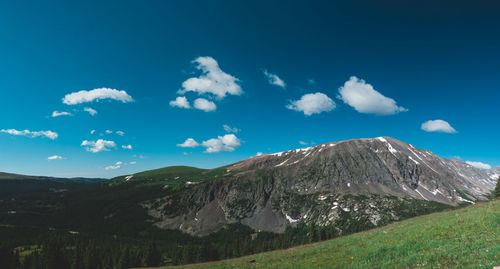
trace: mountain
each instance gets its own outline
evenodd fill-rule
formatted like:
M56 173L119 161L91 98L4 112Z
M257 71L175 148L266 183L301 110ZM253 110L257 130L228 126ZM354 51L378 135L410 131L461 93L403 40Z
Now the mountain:
M22 193L52 191L56 192L61 191L66 191L69 189L73 189L83 184L100 182L107 179L95 178L83 178L79 177L73 178L61 178L41 176L33 176L16 174L10 173L0 172L0 198L15 195Z
M262 154L231 165L211 170L206 170L189 167L171 167L118 177L108 183L112 185L134 182L161 187L165 191L160 197L140 203L154 219L154 225L163 229L177 229L193 235L206 235L232 223L241 223L259 231L283 232L288 227L294 227L300 223L337 227L339 235L357 228L352 226L374 227L394 221L440 209L440 205L455 206L474 203L478 200L487 199L496 182L491 171L480 170L458 160L440 158L431 152L389 137L379 137L370 139L357 139L323 144L311 147L270 154Z
M94 183L104 181L108 179L100 178L86 178L82 177L64 178L53 177L43 176L35 176L25 175L10 173L0 172L0 180L50 180L60 182L69 182L90 183Z
M493 182L497 182L498 179L499 181L500 175L500 167L496 167L498 168L494 168L487 170L487 173L491 180L495 181Z

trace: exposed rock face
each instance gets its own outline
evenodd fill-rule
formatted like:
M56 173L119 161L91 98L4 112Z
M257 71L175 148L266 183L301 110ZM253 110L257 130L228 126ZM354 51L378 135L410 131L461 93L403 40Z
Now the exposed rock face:
M498 178L499 180L500 174L500 167L496 167L498 168L494 168L487 171L487 173L490 178L493 182L497 182Z
M407 213L405 208L427 207L432 205L431 201L454 206L463 203L472 203L479 199L485 199L494 187L496 180L492 178L495 171L484 171L473 167L460 161L440 158L428 150L418 149L413 146L389 137L380 137L372 139L360 139L324 144L312 147L271 154L265 154L242 161L227 167L227 173L217 179L208 179L202 183L168 195L147 205L150 214L158 219L157 226L165 228L179 229L192 234L203 235L217 230L227 223L240 222L258 230L281 232L301 221L323 225L333 224L351 219L362 220L374 226L398 219Z

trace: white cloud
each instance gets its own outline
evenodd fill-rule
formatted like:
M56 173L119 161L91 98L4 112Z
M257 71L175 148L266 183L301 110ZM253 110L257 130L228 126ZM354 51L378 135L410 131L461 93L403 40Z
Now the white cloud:
M53 111L52 113L52 117L67 116L71 116L72 114L68 112L62 111Z
M121 168L121 165L111 165L104 168L106 170L115 170Z
M87 112L92 116L96 115L98 112L92 108L88 107L84 107L84 111Z
M194 107L197 109L202 110L206 112L208 112L216 110L216 105L214 102L206 100L207 99L201 98L199 98L194 101Z
M121 162L123 161L119 161L117 162L113 165L108 166L103 169L108 170L115 170L119 169L124 165L135 165L136 163L136 161L132 161L127 163Z
M193 139L191 138L187 138L189 139L186 139L184 143L180 144L177 144L178 147L189 147L193 148L199 146L200 144Z
M121 136L123 136L125 133L122 131L116 131L115 133Z
M170 106L175 107L184 108L189 109L191 107L189 102L186 97L182 96L183 97L179 96L174 100L169 102Z
M205 147L207 147L206 148L205 152L210 153L215 153L223 151L234 151L237 147L241 146L240 140L233 134L227 134L223 136L218 136L218 138L208 139L210 140L204 141L203 141L201 145Z
M377 91L369 84L363 80L353 76L345 82L344 86L339 88L339 98L352 107L357 111L361 113L365 113L381 115L389 115L398 113L408 111L406 108L396 105L396 101L392 98L386 97Z
M112 148L115 148L116 146L115 142L101 139L96 140L98 141L92 141L84 140L80 145L86 147L86 150L95 153L102 151L109 151L111 147Z
M54 156L50 156L46 159L51 160L59 160L63 159L63 157L58 155L52 155Z
M476 168L481 169L490 169L492 168L491 165L485 163L479 162L470 161L466 161L466 163Z
M318 92L313 94L306 94L302 96L300 100L293 101L285 107L289 109L303 112L305 115L309 116L313 114L318 114L322 112L327 112L335 109L336 105L334 101L326 95L322 93Z
M99 88L88 91L84 90L68 94L62 99L64 104L70 105L74 105L89 102L97 101L106 99L110 99L120 101L124 103L129 102L134 102L133 98L129 95L128 95L126 91L107 88Z
M308 145L308 143L303 141L299 141L299 144L304 145Z
M105 130L106 133L109 134L113 133L113 131L109 130Z
M263 72L267 79L270 84L278 86L282 88L285 88L286 86L285 82L275 74L273 73L268 72L267 70L263 70Z
M90 131L90 134L94 134L96 130L94 129Z
M436 120L430 120L425 122L421 124L421 129L427 132L437 132L452 133L456 133L457 131L447 122L443 120L438 119Z
M241 130L235 127L233 127L233 128L225 124L224 123L223 127L226 132L232 133L236 133L240 131L241 131Z
M220 68L216 60L211 57L199 57L192 61L197 64L196 68L202 71L202 75L198 77L193 77L188 79L182 83L182 89L178 91L179 94L183 94L190 91L200 94L213 94L218 99L222 99L228 95L241 95L243 92L241 88L237 83L239 79L224 72Z
M55 132L51 131L34 131L24 130L20 131L15 129L2 129L0 132L7 133L13 135L18 135L30 137L32 138L40 136L43 136L53 140L57 138L58 136L59 135Z
M128 144L130 145L122 145L123 150L124 149L127 149L132 150L132 145Z

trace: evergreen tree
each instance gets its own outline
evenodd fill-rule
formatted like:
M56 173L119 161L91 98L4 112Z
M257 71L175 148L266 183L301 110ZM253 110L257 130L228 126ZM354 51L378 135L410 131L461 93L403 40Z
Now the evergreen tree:
M161 261L161 255L157 248L155 243L153 242L148 245L143 261L143 265L148 266L159 266L159 265Z
M130 253L128 248L126 246L122 251L121 255L119 259L118 266L118 268L128 268L131 266L130 257Z
M181 261L182 264L187 264L191 262L192 261L191 257L191 253L189 248L188 246L184 246L183 249Z
M8 269L13 268L14 264L15 255L12 249L6 248L0 248L0 268L4 268Z
M318 234L316 224L313 222L310 227L309 237L309 241L312 242L317 242L318 240Z
M20 260L19 253L18 251L14 251L12 259L12 265L11 263L12 268L19 268L20 266Z
M63 251L62 252L63 245L58 242L51 242L42 247L42 254L45 260L46 267L49 268L59 269L64 269L69 267L69 263L67 262L65 257Z
M87 244L86 252L84 256L84 262L85 268L91 269L92 268L98 268L100 264L99 259L98 251L97 250L94 242L89 242L88 246Z
M324 227L320 227L319 238L320 241L323 241L327 239L326 228Z

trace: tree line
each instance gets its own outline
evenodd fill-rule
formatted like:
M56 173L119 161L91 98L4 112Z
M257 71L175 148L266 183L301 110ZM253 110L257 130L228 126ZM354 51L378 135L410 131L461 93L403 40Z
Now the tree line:
M329 226L308 225L300 223L295 229L290 227L282 234L267 232L261 232L257 233L248 227L240 224L233 224L218 232L192 241L188 241L181 244L164 240L158 241L151 239L132 242L125 242L109 238L95 239L62 235L52 236L34 241L38 245L20 247L11 242L9 246L5 244L0 248L0 268L11 269L55 269L62 268L83 269L106 268L124 268L150 266L177 265L218 260L243 256L261 252L287 248L298 245L330 239L340 235L339 231L333 225ZM351 232L366 229L365 224L350 228Z

